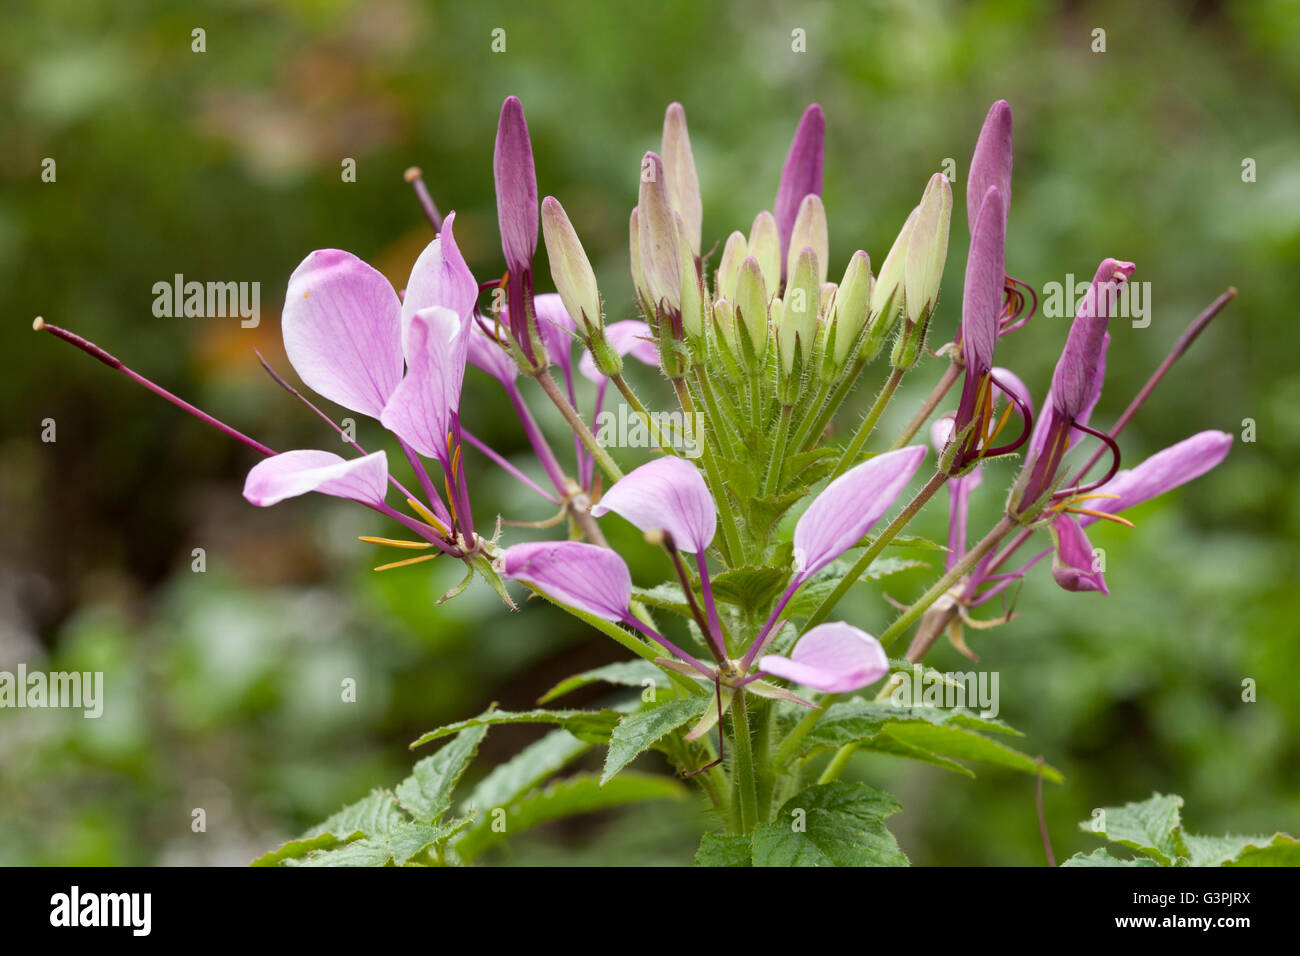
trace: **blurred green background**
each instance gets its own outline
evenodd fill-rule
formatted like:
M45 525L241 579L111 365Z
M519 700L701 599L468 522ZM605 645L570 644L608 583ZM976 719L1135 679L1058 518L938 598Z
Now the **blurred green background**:
M1300 567L1300 391L1295 326L1300 213L1300 3L1096 3L417 3L410 0L195 3L10 0L0 36L0 272L9 316L0 326L0 521L0 668L105 670L108 702L99 721L60 711L0 711L0 864L240 863L375 787L405 776L413 736L489 703L522 710L561 676L623 656L611 643L547 606L510 616L483 586L435 610L457 568L426 565L373 575L381 556L355 536L387 532L364 510L325 498L254 510L238 494L252 454L28 325L36 314L89 336L145 374L275 447L334 447L335 437L260 372L254 346L284 368L277 318L289 272L313 248L343 246L380 267L399 287L430 234L401 172L418 163L479 278L501 274L490 163L497 111L504 95L519 94L528 113L541 191L563 200L594 261L613 318L631 315L625 231L642 151L657 147L664 106L685 104L705 199L705 246L769 207L795 120L811 100L828 114L826 188L835 274L859 246L879 263L930 173L955 158L957 212L934 346L955 330L966 247L964 183L971 150L989 103L1010 100L1017 142L1007 268L1032 285L1090 275L1104 255L1134 260L1154 299L1150 328L1117 324L1098 422L1112 422L1188 321L1228 284L1241 290L1123 436L1129 463L1205 427L1238 435L1228 462L1209 476L1135 513L1136 532L1106 525L1092 535L1106 551L1112 596L1065 594L1037 567L1009 626L970 636L984 666L1001 672L1002 713L1068 780L1045 794L1058 859L1096 843L1074 827L1094 807L1178 791L1195 831L1300 831ZM1042 861L1030 778L986 769L976 780L862 756L851 772L899 794L906 811L890 823L914 863L1035 864ZM706 819L692 802L570 822L517 840L497 862L687 862ZM262 321L154 318L152 285L173 277L262 283ZM1041 316L998 350L1041 399L1066 330L1064 321ZM501 390L471 371L464 413L470 428L508 454L524 454ZM548 509L474 458L475 512L538 520ZM884 431L893 432L940 371L937 360L913 374ZM877 631L894 612L868 587L852 598L850 620ZM631 532L618 537L640 583L652 584L665 568ZM974 522L992 522L1010 476L1005 466L987 470ZM490 734L479 766L503 759L536 735L525 727ZM885 588L907 598L928 582L914 572ZM916 529L942 537L946 519L939 506ZM854 400L864 407L883 372L873 366ZM966 661L942 645L931 662L965 671ZM343 678L358 680L357 703L339 703ZM207 833L190 832L194 807L207 810ZM1258 702L1241 702L1242 679L1257 681ZM357 182L341 182L343 159L357 160ZM206 30L206 53L191 52L192 29ZM57 161L57 182L40 181L44 158ZM806 53L791 52L792 30L806 31ZM43 420L56 420L57 442L41 442ZM1242 182L1243 159L1256 160L1257 182ZM1244 418L1258 425L1254 444L1240 441ZM506 52L491 52L493 29L505 29ZM358 438L378 442L376 426L362 420ZM192 571L192 549L202 547L207 571ZM667 399L651 375L640 386Z

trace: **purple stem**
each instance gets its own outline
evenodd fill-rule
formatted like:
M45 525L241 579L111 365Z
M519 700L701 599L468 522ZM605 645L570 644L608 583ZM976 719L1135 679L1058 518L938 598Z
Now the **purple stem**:
M519 469L481 440L469 432L462 429L462 436L466 442L481 452L500 468L552 504L559 504L559 498L544 489Z
M742 667L746 672L766 646L774 627L783 611L795 592L806 579L802 573L797 573L786 590L773 609L767 620L742 660Z
M720 663L728 657L714 598L706 558L703 552L697 552L695 556L700 575L701 589L704 599L707 617L716 653L720 655L718 659Z
M567 498L568 492L563 472L553 452L527 406L515 382L503 383L503 384L527 437L544 469L559 495L563 498Z
M660 644L710 680L715 679L715 672L692 655L679 648L652 628L642 622L629 612L628 612L622 622L634 628L647 637Z

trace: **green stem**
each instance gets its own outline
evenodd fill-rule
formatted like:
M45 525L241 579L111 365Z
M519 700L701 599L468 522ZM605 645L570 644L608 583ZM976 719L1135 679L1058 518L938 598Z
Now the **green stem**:
M808 411L790 443L790 447L796 452L802 451L805 444L819 414L826 402L831 389L830 383L823 383L818 390L807 410ZM816 434L821 434L820 430Z
M770 817L775 780L771 766L771 744L774 709L769 700L755 698L755 714L756 732L754 749L757 783L757 804L760 821Z
M867 363L859 357L855 362L850 372L842 378L815 419L813 426L808 432L807 438L811 438L813 443L826 429L835 413L842 404L856 383L859 376ZM799 446L798 451L808 450Z
M671 443L666 443L660 431L653 418L621 374L610 377L611 379L628 404L644 421L652 439L666 455L677 455Z
M841 747L834 756L818 779L818 784L824 784L836 780L857 748L858 742L854 741Z
M711 434L717 438L723 452L729 460L736 460L737 454L730 430L729 423L733 420L722 414L703 364L695 364L694 369L698 385L709 419ZM697 442L703 441L701 436L696 435Z
M773 495L777 488L782 470L783 463L793 409L791 405L782 404L774 447L768 464L763 486L763 496Z
M845 472L855 461L862 448L893 396L906 370L894 369L886 383L843 454L835 470L830 477L832 481Z
M736 525L734 510L726 493L725 485L714 457L707 433L699 443L702 463L721 518L724 542L724 557L729 565L741 555L740 538L739 531ZM682 410L685 414L693 416L697 412L683 378L675 378L672 382Z
M825 711L842 696L837 693L824 695L819 704L818 708L810 710L785 739L779 747L773 760L774 766L778 768L784 768L793 757L801 740L812 728Z
M895 450L906 446L929 417L956 381L962 370L957 362L951 362L948 368L916 414L892 444L889 450Z
M734 746L736 773L735 784L737 792L736 803L739 809L740 833L749 834L758 823L756 780L745 692L740 690L734 694L731 708L734 736Z
M944 472L937 472L885 529L881 532L835 588L818 606L803 625L805 631L822 622L886 547L921 510L930 499L949 479Z
M1017 527L1017 522L1004 515L990 532L969 552L889 626L878 638L882 646L886 648L909 628L923 613L981 560L1012 530Z
M599 443L586 424L561 391L548 369L542 369L534 376L539 384L559 410L575 433L592 454L599 465L611 480L618 481L623 477L622 471Z

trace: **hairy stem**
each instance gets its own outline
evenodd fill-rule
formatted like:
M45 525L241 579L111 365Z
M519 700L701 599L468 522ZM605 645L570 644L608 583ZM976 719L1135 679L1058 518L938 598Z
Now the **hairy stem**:
M906 370L894 369L842 456L835 470L830 477L833 481L851 467L893 396Z
M539 384L559 410L575 433L581 440L610 479L616 481L623 477L622 471L599 443L579 414L561 391L548 369L544 368L534 375Z
M959 376L962 370L956 362L952 362L921 407L893 443L889 450L896 450L906 446L920 429L946 395Z

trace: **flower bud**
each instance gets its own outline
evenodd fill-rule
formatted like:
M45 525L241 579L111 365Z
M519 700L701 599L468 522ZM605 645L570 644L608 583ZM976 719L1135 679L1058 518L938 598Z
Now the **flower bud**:
M870 362L879 352L885 340L895 327L903 308L905 263L910 236L918 213L914 209L897 237L876 278L870 298L870 322L861 357Z
M703 287L701 278L695 263L695 257L684 233L686 228L679 213L674 213L675 226L678 233L679 260L682 285L680 292L680 308L683 331L689 340L695 341L702 338L704 331L704 320Z
M690 248L692 259L700 255L702 224L702 204L698 177L691 148L684 110L680 103L672 103L666 112L662 140L662 153L669 199L673 210L681 216L683 224L683 234Z
M920 324L928 320L936 305L943 271L946 259L952 203L951 189L947 177L937 172L930 179L919 206L908 246L904 270L906 319L912 324Z
M735 308L738 323L746 334L744 341L748 341L748 351L759 364L750 366L752 371L760 367L766 351L769 335L768 295L764 278L756 259L750 256L743 261L740 267L736 293Z
M521 103L516 97L510 96L504 101L499 120L494 156L494 170L499 224L504 257L511 273L529 270L536 249L538 236L538 207L536 177L529 135Z
M811 104L801 118L784 165L774 207L775 222L779 230L779 248L778 266L784 266L787 252L791 247L802 249L791 241L794 225L800 205L808 194L821 194L823 179L825 117L819 105ZM778 287L769 281L770 288ZM784 272L779 278L788 278Z
M638 212L638 244L642 271L650 299L655 308L675 313L680 312L682 281L678 234L664 179L663 163L655 153L646 153L642 165Z
M593 269L578 237L562 205L553 197L543 199L541 210L542 226L553 281L567 312L578 324L585 339L604 334L599 294Z
M650 319L654 319L654 311L652 305L652 299L646 284L641 262L639 247L639 208L635 206L631 213L629 223L629 244L631 273L635 289L642 308Z
M796 261L803 248L810 247L815 254L820 270L818 277L819 284L826 282L829 259L829 247L827 223L823 204L819 195L810 193L802 201L792 230L785 274L788 277L793 274Z
M715 298L734 299L741 262L748 256L746 239L742 233L735 231L727 239L715 274L714 285Z
M842 369L847 363L852 350L856 345L868 318L868 310L874 282L871 271L870 260L866 252L858 250L851 258L836 296L832 321L834 343L832 353L835 369Z
M775 220L770 212L762 211L756 217L752 226L748 241L748 254L755 258L760 268L765 287L774 294L779 289L781 280L783 278L780 241Z
M795 370L795 356L802 356L806 362L816 338L817 324L817 312L820 301L820 289L817 258L813 248L805 246L796 258L789 276L783 300L782 316L777 331L782 371L788 378Z

